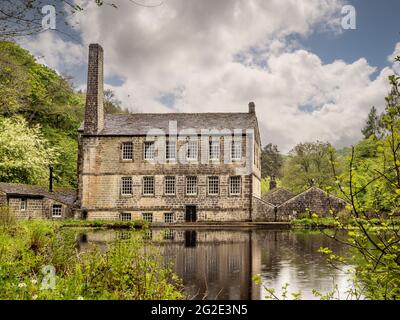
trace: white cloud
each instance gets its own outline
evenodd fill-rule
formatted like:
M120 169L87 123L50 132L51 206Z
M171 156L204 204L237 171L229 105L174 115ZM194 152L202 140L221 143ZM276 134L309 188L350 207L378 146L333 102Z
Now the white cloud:
M376 70L363 58L349 64L339 60L324 65L317 55L301 49L298 43L288 40L293 33L305 37L317 29L332 29L339 33L342 0L245 0L165 0L161 6L154 8L136 6L127 0L112 1L118 5L118 10L108 6L98 9L89 4L87 10L75 17L79 22L79 30L84 47L61 41L53 37L39 38L40 42L30 46L36 52L45 52L47 64L55 66L66 64L86 66L87 44L99 41L105 51L105 71L108 76L117 76L127 81L120 86L112 86L118 96L130 110L144 112L167 112L172 110L160 102L160 96L166 93L175 93L175 111L247 111L247 102L255 100L264 143L271 142L278 144L283 151L287 151L298 142L313 140L328 140L339 147L356 141L360 136L360 129L371 105L383 110L384 96L388 90L386 78L392 70L383 69L375 79L370 79Z

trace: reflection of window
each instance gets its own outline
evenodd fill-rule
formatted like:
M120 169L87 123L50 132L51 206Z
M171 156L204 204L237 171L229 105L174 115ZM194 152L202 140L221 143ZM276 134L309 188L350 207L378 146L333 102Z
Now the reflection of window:
M143 213L142 216L144 221L149 222L147 223L152 223L153 221L153 214L151 213Z
M154 160L155 150L155 145L154 141L146 141L144 144L144 159L147 160Z
M132 195L132 178L130 177L123 177L121 180L121 194L124 195Z
M174 238L174 231L172 230L165 230L164 233L164 240L173 240Z
M154 177L143 177L143 195L154 195Z
M219 160L220 154L220 142L218 141L213 141L215 140L211 141L210 140L209 149L209 159L212 160Z
M232 145L231 152L231 159L234 160L241 160L242 146L241 141L232 141L231 147Z
M143 239L146 240L152 240L153 234L152 230L146 230L143 236Z
M164 222L167 223L173 223L174 221L174 217L173 213L165 213L164 216Z
M211 195L218 195L219 193L219 177L208 177L208 194Z
M197 160L198 158L198 142L196 141L188 141L187 146L187 159L190 160Z
M20 210L22 211L26 211L27 209L27 199L21 199L20 206Z
M193 177L194 176L190 177L186 177L186 194L189 195L196 195L197 193L197 177Z
M241 192L241 177L239 176L235 176L237 177L230 177L230 180L229 191L231 195L239 195Z
M165 177L165 195L175 195L175 177Z
M120 218L120 220L125 221L130 221L131 219L131 213L121 213Z
M176 158L176 142L174 141L167 141L166 144L166 160L175 160Z
M132 160L133 158L133 146L132 142L127 142L122 144L122 160Z
M52 208L52 216L55 217L61 217L62 213L62 206L60 205L53 205Z

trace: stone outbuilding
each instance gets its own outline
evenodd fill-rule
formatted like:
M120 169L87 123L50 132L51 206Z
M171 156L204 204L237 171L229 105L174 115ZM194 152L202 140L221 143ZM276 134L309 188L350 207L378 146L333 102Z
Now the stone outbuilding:
M283 188L275 188L269 192L262 195L262 200L263 200L275 206L278 206L287 201L295 196L295 194Z
M76 199L76 192L74 191L51 192L47 189L41 187L22 184L0 183L0 206L8 206L15 214L18 219L32 219L36 218L47 219L73 218L73 206Z
M335 215L346 207L347 203L346 201L338 197L329 194L323 190L314 186L295 196L278 206L278 210L281 214L288 215L294 218L303 213L317 214L322 217Z

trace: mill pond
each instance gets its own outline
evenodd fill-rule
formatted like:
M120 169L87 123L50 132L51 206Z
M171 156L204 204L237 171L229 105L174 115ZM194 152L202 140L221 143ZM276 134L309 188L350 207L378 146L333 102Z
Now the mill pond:
M191 230L179 229L148 229L143 235L147 242L158 247L166 266L172 265L174 271L183 281L185 295L189 299L231 300L236 299L251 299L256 300L265 299L266 295L265 287L275 289L275 293L279 296L285 283L289 284L289 292L297 293L302 292L301 299L316 299L312 292L315 289L324 294L332 291L336 285L341 295L340 299L346 299L345 293L351 286L350 280L351 275L342 270L335 269L326 261L326 257L317 250L322 247L329 247L335 254L344 255L348 254L348 247L330 239L325 235L317 231L293 230L274 230L256 229L250 230L236 229L232 230L202 229ZM128 231L112 230L90 230L79 234L79 249L84 251L86 246L97 245L103 250L109 242L130 237ZM262 285L256 283L251 277L256 274L261 274Z

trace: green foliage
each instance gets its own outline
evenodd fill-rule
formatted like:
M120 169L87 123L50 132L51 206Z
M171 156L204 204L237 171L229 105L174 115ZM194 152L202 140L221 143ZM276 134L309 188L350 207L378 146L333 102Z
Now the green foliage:
M333 177L330 162L329 155L332 148L329 143L316 142L314 143L301 143L294 147L284 164L282 184L286 188L297 193L301 192L314 185L324 189L329 186L334 185Z
M282 176L281 171L283 163L283 157L280 153L277 146L270 143L263 148L261 156L262 176L264 178L270 177L273 176L278 177Z
M7 168L6 172L0 169L0 181L9 182L20 182L36 184L43 184L48 174L48 161L54 161L55 187L76 187L77 143L77 129L83 120L84 114L85 97L82 93L74 91L69 81L58 74L53 70L36 62L33 56L15 43L0 40L0 122L9 126L1 130L12 129L8 133L0 132L0 138L9 139L7 146L2 149L9 155L0 154L0 167ZM109 113L115 113L128 112L122 110L119 102L111 90L105 90L105 110ZM25 154L21 153L27 143L17 136L19 130L23 130L24 138L30 131L32 139L39 142L35 150L35 145L31 145ZM34 162L34 171L30 171ZM18 125L24 127L18 129ZM22 118L27 121L23 123ZM58 151L49 153L52 150Z
M103 253L96 247L89 247L84 250L77 250L76 231L70 229L60 228L60 224L56 222L35 220L31 221L19 222L15 225L0 229L0 299L27 299L31 300L42 299L132 299L136 300L147 299L183 299L180 281L170 269L163 266L160 253L156 248L143 242L141 232L131 232L131 236L126 240L119 240L109 245ZM51 266L55 268L55 286L51 288L46 288L42 286L46 281L42 266Z
M48 179L48 167L51 161L57 160L58 154L57 149L50 146L48 142L44 137L39 126L29 127L27 123L21 116L11 118L0 117L0 181L34 184L44 184Z
M377 109L373 106L370 111L365 125L361 130L363 135L364 135L365 139L369 139L371 137L377 138L381 136L382 130L382 126L380 118L377 114Z

